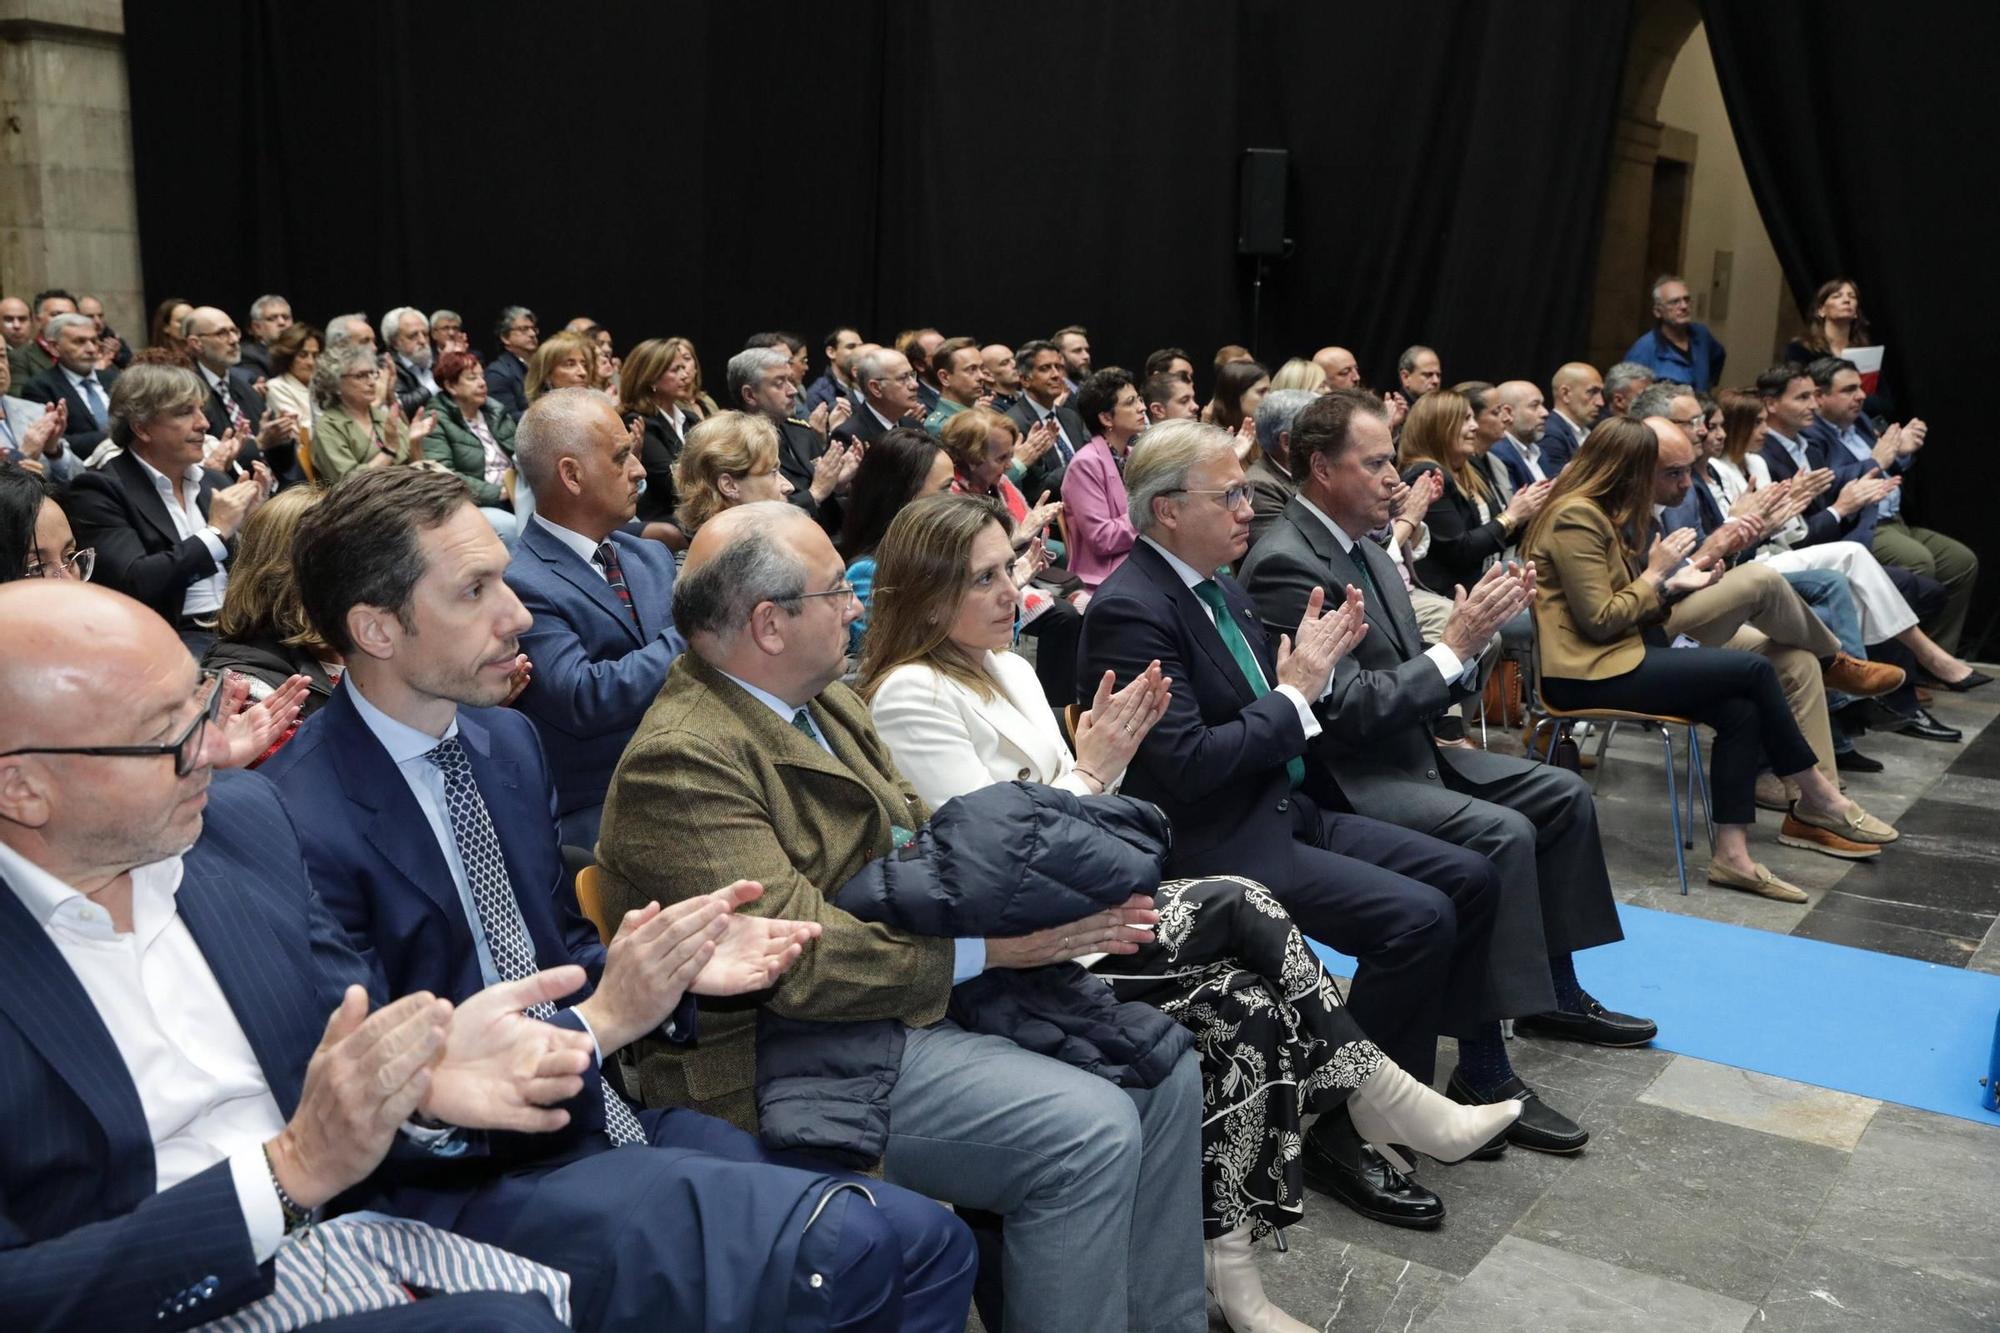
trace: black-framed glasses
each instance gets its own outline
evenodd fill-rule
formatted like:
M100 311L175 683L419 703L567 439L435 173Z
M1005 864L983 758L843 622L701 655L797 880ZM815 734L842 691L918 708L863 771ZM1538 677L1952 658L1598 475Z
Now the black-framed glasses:
M28 565L25 570L26 577L54 579L67 578L79 581L89 581L94 571L96 553L94 548L80 548L54 562L36 562Z
M1251 490L1247 483L1240 483L1223 490L1188 488L1174 488L1169 494L1203 495L1220 497L1222 505L1225 509L1232 510L1250 502Z
M225 676L220 673L203 673L208 693L201 710L178 739L162 744L84 747L28 747L0 753L0 758L35 754L110 757L174 757L176 777L184 777L193 771L201 754L207 727L219 718Z

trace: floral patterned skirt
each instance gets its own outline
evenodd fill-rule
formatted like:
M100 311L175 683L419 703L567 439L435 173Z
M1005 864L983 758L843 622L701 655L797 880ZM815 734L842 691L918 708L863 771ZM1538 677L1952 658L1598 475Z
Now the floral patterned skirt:
M1136 954L1107 956L1091 969L1111 984L1120 999L1151 1003L1194 1032L1204 1081L1204 1229L1210 1239L1249 1224L1257 1237L1300 1220L1303 1210L1301 1117L1331 1110L1376 1072L1385 1057L1353 1021L1326 972L1280 903L1260 883L1228 876L1164 882L1155 896L1160 918L1156 940Z

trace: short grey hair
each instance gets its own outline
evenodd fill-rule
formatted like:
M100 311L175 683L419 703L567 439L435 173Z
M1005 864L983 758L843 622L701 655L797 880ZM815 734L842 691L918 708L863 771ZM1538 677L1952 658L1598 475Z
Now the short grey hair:
M1676 274L1661 274L1654 282L1650 290L1651 300L1657 305L1661 299L1661 289L1670 283L1680 283L1687 286L1685 279Z
M393 348L398 331L401 318L406 315L415 315L423 322L428 333L429 323L421 310L406 306L391 309L382 318L378 331L382 346L386 348Z
M459 312L441 308L430 315L428 319L428 326L434 333L439 323L448 319L456 322L462 330L464 324L463 317Z
M781 501L765 501L734 507L710 521L731 525L727 543L713 558L676 578L672 602L673 624L690 640L703 633L728 642L747 625L756 606L767 601L796 608L807 589L809 572L803 560L783 538L790 520L806 517L801 509Z
M545 391L520 418L514 438L515 462L530 489L540 492L553 485L559 460L565 457L582 457L588 448L584 435L593 409L600 408L617 418L617 406L608 394L596 388L576 386Z
M1654 371L1649 367L1635 362L1625 361L1614 364L1603 374L1603 388L1608 398L1633 387L1652 383L1656 377Z
M1695 391L1690 385L1668 380L1659 380L1651 384L1636 397L1628 410L1628 417L1641 420L1651 417L1671 419L1671 403L1679 397L1695 397Z
M887 358L893 355L900 355L893 347L879 346L856 358L852 374L856 384L866 392L865 386L869 381L887 378Z
M191 405L204 405L208 398L208 386L195 371L181 366L140 362L132 365L113 382L109 399L110 432L112 440L122 448L130 448L133 440L132 423L151 421L169 412Z
M51 318L44 328L43 336L51 344L56 343L67 328L75 326L87 326L95 337L97 326L95 318L78 313L65 312Z
M345 376L363 369L377 367L375 350L362 344L350 342L334 343L330 337L316 365L310 387L312 401L320 409L330 409L338 404L340 384Z
M538 325L538 319L530 308L520 305L510 305L502 308L496 322L495 336L504 338L512 324L524 317Z
M1152 501L1183 489L1192 468L1211 455L1234 452L1234 435L1220 427L1199 421L1177 420L1151 426L1140 436L1127 459L1124 474L1130 518L1138 532L1149 532L1156 524Z
M251 322L261 321L267 317L267 312L273 305L283 305L289 310L291 304L285 296L274 294L266 294L256 299L249 307L248 317Z
M365 326L368 322L365 312L358 311L335 316L327 322L325 351L331 352L335 348L349 345L352 341L348 331L351 322L358 322Z
M1276 454L1279 448L1280 436L1289 431L1299 414L1321 395L1311 390L1299 389L1269 390L1260 403L1255 415L1255 430L1260 447L1267 453Z
M760 388L766 376L790 366L791 360L790 352L774 347L745 348L731 357L726 367L725 382L728 401L727 406L733 409L742 409L742 390Z
M1426 345L1416 344L1405 349L1398 358L1397 368L1399 372L1406 373L1414 369L1419 357L1426 353L1437 356L1435 349Z

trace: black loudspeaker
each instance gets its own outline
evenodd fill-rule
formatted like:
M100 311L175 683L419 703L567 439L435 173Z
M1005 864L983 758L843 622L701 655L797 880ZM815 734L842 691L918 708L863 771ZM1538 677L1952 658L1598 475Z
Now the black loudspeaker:
M1283 255L1287 248L1285 216L1288 160L1288 149L1250 148L1244 151L1240 167L1238 254L1242 255L1275 257Z

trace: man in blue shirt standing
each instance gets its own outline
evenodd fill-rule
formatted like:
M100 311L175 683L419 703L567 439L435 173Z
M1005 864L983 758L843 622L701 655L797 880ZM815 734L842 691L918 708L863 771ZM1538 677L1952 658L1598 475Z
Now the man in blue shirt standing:
M1691 384L1699 392L1712 392L1722 375L1726 352L1707 327L1693 320L1691 298L1687 284L1678 276L1664 275L1657 279L1652 289L1654 328L1637 339L1622 359L1652 368L1656 379Z

